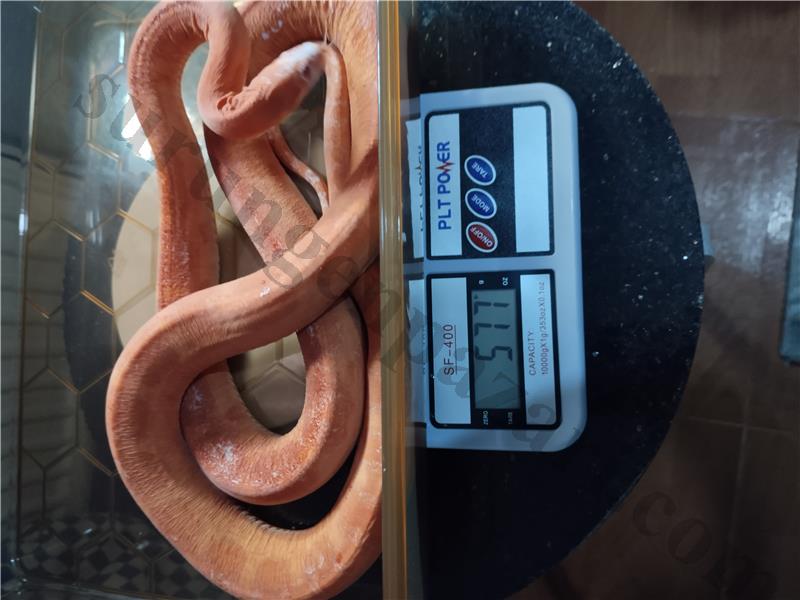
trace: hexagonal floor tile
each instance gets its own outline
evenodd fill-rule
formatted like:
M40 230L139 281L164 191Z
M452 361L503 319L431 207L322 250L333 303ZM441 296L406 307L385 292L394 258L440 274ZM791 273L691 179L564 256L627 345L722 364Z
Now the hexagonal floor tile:
M140 26L142 21L145 17L156 4L148 0L142 2L135 2L125 3L129 6L136 4L131 8L127 8L126 23L126 46L125 63L128 64L130 57L130 51L134 41L137 32Z
M60 306L66 297L67 300L78 291L81 274L81 247L80 240L66 231L55 223L50 223L37 234L29 239L27 250L26 273L26 294L29 300L46 314L50 314Z
M88 125L85 118L74 107L75 100L82 92L85 96L85 90L74 87L59 79L48 89L37 95L34 114L33 135L33 148L37 154L55 164L68 157L86 141Z
M84 13L91 8L93 3L89 2L41 2L42 13L42 17L47 21L58 27L60 32Z
M217 189L212 189L212 195L214 196L213 203L218 217L235 226L241 228L237 217L232 207L220 187L218 192ZM222 199L216 196L221 193L222 195Z
M134 334L150 317L156 313L156 297L155 290L152 289L141 298L137 299L130 304L120 309L115 315L116 325L121 343L123 347Z
M218 216L222 217L233 224L238 226L238 221L232 209L211 165L210 160L206 160L205 164L207 173L209 178L209 185L212 196L212 204ZM224 207L227 203L227 209Z
M91 231L84 242L84 279L82 289L88 292L107 306L112 307L111 281L112 265L114 259L115 249L124 221L120 214L116 214L95 229Z
M282 433L292 428L299 418L304 404L305 382L289 371L279 363L274 363L260 380L242 390L242 397L248 407L255 417L266 427L274 431Z
M127 72L124 67L120 67L112 75L96 78L93 82L91 101L87 98L83 111L91 115L88 120L89 128L89 139L93 144L119 156L126 154L131 149L127 140L131 135L126 127L133 112L133 107L128 93Z
M65 29L62 50L64 61L62 77L68 82L85 86L90 77L103 74L109 75L125 62L125 20L100 5L93 5Z
M105 402L109 376L106 376L80 394L78 414L78 445L110 471L115 472L115 466L109 446L105 423Z
M47 339L48 337L47 365L59 378L66 381L74 387L70 373L69 362L67 354L67 343L65 338L64 323L64 311L60 309L51 315L48 324Z
M134 220L120 217L120 232L109 255L113 257L113 263L108 274L108 282L112 291L110 305L115 310L124 308L133 300L155 285L156 275L156 239L150 231Z
M97 544L85 549L79 556L77 572L79 581L87 585L127 592L148 592L150 585L150 566L148 561L133 550L129 549L114 537L109 537Z
M44 490L43 486L44 476L41 468L32 457L23 451L20 455L19 498L18 508L20 529L25 531L32 525L43 520L43 498Z
M107 2L103 2L102 5L105 10L111 13L118 19L128 21L127 14L138 4L138 0L118 0L120 1Z
M155 562L155 571L154 576L156 593L163 594L169 597L185 599L200 598L211 600L231 598L209 582L176 552L172 552Z
M264 262L255 246L244 230L237 222L235 229L235 233L236 271L230 278L241 277L242 275L251 273L264 266Z
M114 127L114 131L121 127L120 135L126 142L127 146L127 150L122 157L135 156L155 166L155 158L153 149L140 123L139 115L135 111L133 103L129 102L124 108L122 112L122 121L119 122L115 121ZM149 114L144 114L143 119L151 118Z
M46 465L75 445L77 401L77 396L49 371L45 371L24 387L22 394L22 445L41 465Z
M47 363L47 329L48 321L47 316L42 313L29 301L25 301L25 323L23 332L24 338L23 369L23 382L28 382L45 368Z
M48 19L42 18L39 23L39 30L37 38L37 92L45 92L60 78L61 64L61 44L63 33L63 28L60 24ZM45 8L46 13L48 6L54 3L47 2Z
M152 525L133 499L121 479L117 475L114 479L114 501L113 526L115 531L134 546L139 551L150 558L156 558L170 551L172 547L169 543Z
M114 214L118 206L119 164L117 159L90 145L83 145L68 159L58 167L55 177L54 194L54 217L67 228L82 236L86 236L89 232Z
M34 155L30 165L30 178L28 198L28 235L34 235L53 217L53 203L52 199L54 176L54 168L38 156Z
M45 469L45 517L52 528L64 542L74 548L88 543L102 536L109 531L112 502L112 486L111 477L94 464L81 452L75 449Z
M154 173L154 167L151 163L132 153L125 155L120 181L120 207L129 215L153 232L158 229L160 217L160 198L158 181Z
M220 279L223 281L231 280L237 276L237 268L236 237L236 227L222 217L216 216L216 222L217 238L219 258L219 265Z
M110 370L117 355L116 333L111 314L101 306L81 293L72 299L60 310L51 316L48 328L48 366L62 378L81 390L93 383Z
M305 381L306 370L297 335L293 335L283 339L283 357L280 362L285 367L302 381Z
M127 13L128 18L132 20L141 20L146 16L155 5L149 1L145 1L141 2L130 2L131 5Z

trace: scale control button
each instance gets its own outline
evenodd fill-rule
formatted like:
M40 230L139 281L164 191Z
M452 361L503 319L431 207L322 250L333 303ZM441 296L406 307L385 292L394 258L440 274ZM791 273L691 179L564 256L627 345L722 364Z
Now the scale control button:
M497 203L491 194L484 190L476 188L471 188L465 195L465 203L472 214L479 218L488 219L494 217L497 211Z
M490 185L495 181L496 175L496 171L494 166L489 160L482 156L478 155L471 155L465 160L464 165L465 172L472 181L480 185Z
M469 242L474 248L481 252L490 253L496 249L498 243L498 239L496 234L492 228L486 224L479 222L472 222L466 226L466 235Z

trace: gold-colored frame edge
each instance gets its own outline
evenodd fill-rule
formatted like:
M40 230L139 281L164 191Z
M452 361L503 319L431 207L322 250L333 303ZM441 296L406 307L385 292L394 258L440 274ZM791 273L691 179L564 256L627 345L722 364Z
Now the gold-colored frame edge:
M380 200L381 205L380 218L381 251L380 258L382 307L381 312L381 361L383 484L382 534L383 546L383 598L394 600L406 598L408 590L406 518L407 454L406 439L406 395L405 372L406 365L403 273L402 266L402 174L401 151L399 8L397 0L378 2L379 76L379 102L380 124L379 138Z
M17 375L18 384L14 397L16 417L14 432L14 443L16 463L13 468L15 473L13 485L17 487L14 492L13 539L13 550L18 556L21 543L21 533L20 510L22 490L20 483L22 479L22 409L23 389L25 385L24 377L26 320L29 308L26 303L28 279L27 273L28 255L28 247L31 237L29 232L30 198L32 171L31 166L33 157L34 137L36 98L38 87L40 50L39 43L42 25L41 13L37 9L33 50L31 80L29 95L27 148L25 152L25 167L23 195L20 209L25 212L25 229L21 234L19 264L21 271L18 281L21 296L19 312L15 315L19 318L19 338L17 342L20 354ZM2 409L6 409L7 398L3 395ZM44 490L42 490L42 500L44 503Z

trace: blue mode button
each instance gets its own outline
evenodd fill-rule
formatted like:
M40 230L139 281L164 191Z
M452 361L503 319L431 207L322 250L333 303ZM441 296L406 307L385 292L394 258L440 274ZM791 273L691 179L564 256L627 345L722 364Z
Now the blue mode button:
M480 185L489 185L494 182L496 175L495 168L489 160L482 156L478 155L471 155L465 160L464 167L467 175L472 181Z
M494 198L486 191L476 188L471 188L465 195L465 202L469 210L477 217L485 219L493 218L497 211L497 204Z

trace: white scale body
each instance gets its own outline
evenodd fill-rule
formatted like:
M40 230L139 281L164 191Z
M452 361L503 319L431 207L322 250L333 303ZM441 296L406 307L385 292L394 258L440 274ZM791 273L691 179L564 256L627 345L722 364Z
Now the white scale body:
M587 420L582 288L577 121L574 103L561 88L539 83L428 94L420 96L420 119L407 122L411 207L406 239L413 257L405 262L408 319L412 421L421 426L419 443L432 448L551 452L567 448L579 437Z

